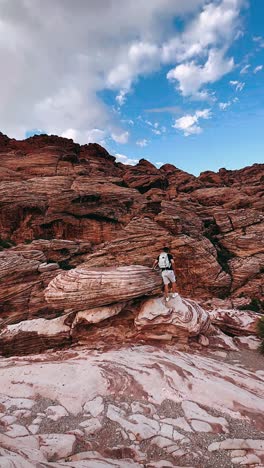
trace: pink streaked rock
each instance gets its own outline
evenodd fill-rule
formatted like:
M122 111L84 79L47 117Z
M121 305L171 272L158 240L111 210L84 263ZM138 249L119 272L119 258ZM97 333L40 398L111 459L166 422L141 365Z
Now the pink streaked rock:
M256 326L259 319L259 315L251 311L234 310L224 309L215 309L209 312L210 317L213 324L217 326L225 332L231 333L233 335L251 335L256 334Z
M238 365L228 364L226 357L207 355L207 348L203 353L193 352L180 352L173 346L158 347L137 345L103 352L78 348L19 358L0 359L1 386L0 405L2 423L0 437L0 465L18 468L34 468L39 463L51 468L76 468L80 466L95 468L101 466L112 468L166 467L203 466L203 461L214 463L214 450L230 450L232 463L239 459L247 461L262 460L262 445L257 441L246 445L236 441L229 443L219 439L219 434L234 430L232 426L237 420L242 421L258 434L260 440L264 430L262 414L264 391L264 372L252 372ZM195 442L201 432L210 434L210 451ZM20 415L19 411L28 411L26 418ZM18 420L11 419L16 413Z
M78 311L133 299L145 295L151 295L159 293L161 288L162 282L159 274L151 269L140 265L133 265L124 267L94 268L87 268L84 264L77 268L61 274L52 280L45 292L46 301L56 307Z
M135 320L136 327L140 330L150 331L153 336L156 330L158 335L162 332L166 332L173 336L179 336L183 335L192 336L196 336L200 334L206 334L210 328L211 324L210 318L207 312L195 302L181 297L178 294L174 299L171 295L169 301L166 303L163 297L154 298L150 299L143 303Z

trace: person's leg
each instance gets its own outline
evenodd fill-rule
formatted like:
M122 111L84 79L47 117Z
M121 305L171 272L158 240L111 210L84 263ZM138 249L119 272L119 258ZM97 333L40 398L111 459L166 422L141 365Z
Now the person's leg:
M175 275L173 271L170 271L169 276L170 283L171 285L172 293L172 297L176 297L177 294L176 281Z
M169 281L170 283L168 276L168 272L169 271L165 270L163 272L162 270L162 275L164 286L164 292L165 300L168 301L169 299Z

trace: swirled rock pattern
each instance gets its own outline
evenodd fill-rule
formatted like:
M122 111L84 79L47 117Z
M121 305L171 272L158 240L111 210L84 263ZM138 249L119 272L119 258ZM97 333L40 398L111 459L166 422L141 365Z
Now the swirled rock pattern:
M259 319L259 315L255 313L250 311L234 310L225 310L217 309L215 310L209 311L210 318L213 324L217 325L223 331L236 336L242 335L252 335L257 333L257 323Z
M86 268L84 265L68 272L62 273L54 278L45 291L45 297L48 303L56 307L67 309L73 311L77 311L137 298L141 296L154 294L160 292L162 283L160 275L151 269L140 265L133 265L129 267L105 268Z
M32 249L41 250L48 261L63 262L62 268L76 267L85 261L91 266L102 266L139 264L150 266L165 242L170 247L176 260L179 290L181 294L206 303L210 300L224 300L227 307L249 304L253 298L258 300L259 310L263 307L264 294L263 289L263 185L264 165L258 164L235 171L220 169L218 173L207 171L196 177L168 164L158 169L148 161L142 160L135 166L126 166L120 163L98 144L79 145L68 139L45 135L35 136L23 141L17 141L0 134L0 167L0 229L1 233L0 248L17 244L12 250L28 248L27 243L33 242Z
M155 298L147 300L141 307L138 315L135 320L136 327L140 330L149 331L154 338L156 332L158 336L163 333L168 333L169 335L178 337L185 336L196 336L201 334L205 334L209 331L211 324L209 314L196 303L190 300L181 298L178 294L176 298L170 297L169 301L165 302L164 298Z
M129 346L102 352L80 349L65 350L21 358L0 359L1 384L0 395L0 467L33 468L39 465L56 468L98 467L117 468L207 467L228 468L237 462L242 466L263 466L264 421L262 415L264 392L263 370L255 364L254 372L239 363L232 363L225 353L216 356L211 353L181 352L172 347Z

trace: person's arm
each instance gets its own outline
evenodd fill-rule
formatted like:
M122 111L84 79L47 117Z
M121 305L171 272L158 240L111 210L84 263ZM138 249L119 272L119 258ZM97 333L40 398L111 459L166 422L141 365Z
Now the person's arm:
M173 257L171 260L171 264L173 268L174 274L176 275L175 263Z

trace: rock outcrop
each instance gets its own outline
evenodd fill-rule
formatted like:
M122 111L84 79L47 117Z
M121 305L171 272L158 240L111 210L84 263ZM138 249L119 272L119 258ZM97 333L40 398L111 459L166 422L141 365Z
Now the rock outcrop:
M88 269L83 265L73 270L57 275L50 283L45 292L46 301L56 308L73 311L75 312L119 302L128 301L146 295L153 295L159 293L161 289L162 283L160 275L155 271L149 268L139 265L133 265L129 267L115 267Z
M263 164L236 171L220 170L217 174L207 171L195 177L167 164L159 169L142 159L136 167L124 166L99 145L78 145L67 139L44 135L18 142L0 134L0 230L0 372L0 466L24 468L39 466L72 468L85 467L154 468L184 466L227 468L236 464L262 467L264 462L263 382L263 359L257 351L260 342L256 335L257 324L263 304L263 219L262 208ZM163 295L161 276L151 266L165 243L170 247L176 261L178 295L166 302Z
M207 334L211 327L210 315L196 303L187 299L181 298L178 294L176 298L171 297L169 301L165 303L164 298L156 298L150 299L143 303L135 320L136 328L142 331L144 336L148 337L161 339L167 336L167 337L171 338L175 336L179 339L188 340L189 337Z
M66 350L18 358L0 359L1 384L0 397L0 465L5 467L32 468L41 465L54 468L100 467L121 468L201 467L215 467L228 468L238 463L242 466L263 466L264 458L263 438L264 434L263 405L264 392L263 369L254 361L254 372L244 364L228 358L225 353L216 355L206 349L206 353L181 352L172 347L137 346L133 345L101 352L82 349Z
M209 311L209 315L212 322L214 324L222 330L234 336L245 336L257 334L257 324L259 319L259 315L255 313L250 311L232 310L220 310L215 310Z
M1 134L0 143L0 205L1 209L0 224L1 237L0 248L14 251L37 250L44 255L47 261L61 262L61 268L76 267L84 262L90 266L103 266L141 264L149 267L164 243L170 246L177 263L178 282L180 294L205 302L216 299L223 300L228 308L250 304L252 299L257 300L259 309L263 307L264 294L263 289L263 186L264 166L259 164L236 171L221 170L217 173L206 171L197 178L167 163L159 169L143 159L135 166L126 166L116 162L114 157L97 144L79 145L68 139L44 135L33 137L23 141L16 141Z

